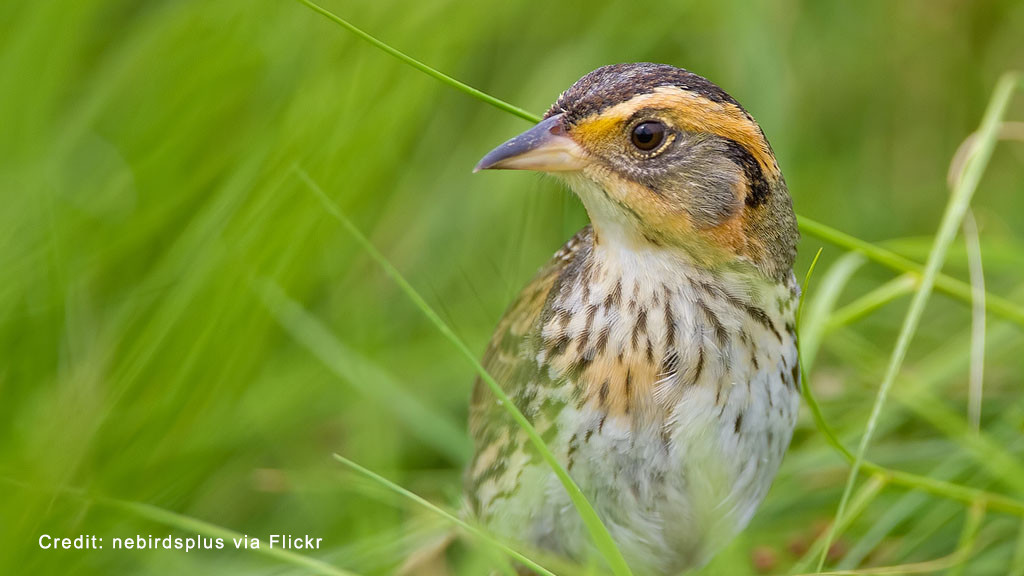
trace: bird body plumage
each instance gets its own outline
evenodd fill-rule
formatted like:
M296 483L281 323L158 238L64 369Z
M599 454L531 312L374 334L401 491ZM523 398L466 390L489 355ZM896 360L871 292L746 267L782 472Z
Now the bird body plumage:
M798 292L793 277L784 285L765 283L759 286L723 270L719 276L659 253L623 256L595 243L589 226L574 237L534 279L508 313L485 355L485 366L537 428L604 519L632 565L652 564L645 573L668 574L703 562L747 523L768 489L788 444L798 408L799 386L793 319ZM474 513L494 531L536 547L577 558L586 557L586 532L559 483L545 463L533 453L526 438L482 383L477 383L471 410L471 428L478 450L467 477Z
M797 234L785 185L761 130L741 107L713 84L687 72L657 64L597 70L564 94L549 114L563 123L538 125L558 140L560 156L534 154L549 134L531 134L527 144L510 141L501 155L573 166L560 174L584 202L592 221L553 256L505 313L485 354L484 365L533 425L596 509L637 575L670 575L705 562L747 524L767 492L790 441L800 396L795 324L799 290L791 269ZM587 532L560 483L489 389L478 381L472 397L469 426L477 449L466 475L466 492L472 513L496 535L581 562L589 555ZM669 139L660 159L620 149L618 135L627 134L638 115L666 123ZM686 90L685 110L666 111L664 99L649 111L650 96L674 91ZM690 94L712 106L699 114Z

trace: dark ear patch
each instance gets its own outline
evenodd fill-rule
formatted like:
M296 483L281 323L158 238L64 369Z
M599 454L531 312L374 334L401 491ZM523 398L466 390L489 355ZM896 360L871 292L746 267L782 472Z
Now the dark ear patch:
M713 102L732 104L743 110L738 102L718 86L697 74L670 65L640 62L610 65L599 68L583 77L561 95L544 116L546 118L562 112L570 124L588 116L599 113L608 107L627 101L637 95L650 93L660 86L673 86L703 97Z
M766 200L770 192L770 186L759 163L747 149L734 140L726 140L726 156L744 171L749 187L745 200L746 205L751 208L756 208Z

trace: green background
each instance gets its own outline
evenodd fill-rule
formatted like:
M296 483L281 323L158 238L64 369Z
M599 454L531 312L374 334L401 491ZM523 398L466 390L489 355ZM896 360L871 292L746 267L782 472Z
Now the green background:
M325 538L317 558L359 574L384 574L445 524L330 458L339 452L437 503L456 509L468 441L463 424L474 371L355 242L298 174L302 169L344 210L478 355L504 308L537 268L587 219L578 201L551 181L526 173L469 173L479 157L529 124L467 96L383 54L297 2L287 0L14 2L0 6L0 574L302 574L304 567L244 551L40 551L38 535L185 536L191 531L106 499L141 503L252 536L287 533ZM384 0L375 2L326 1L324 5L394 46L478 88L539 114L581 75L608 62L655 61L686 67L722 85L758 119L774 147L799 213L924 262L948 196L946 169L960 142L976 128L999 74L1024 64L1024 3L1018 1L561 3ZM934 296L868 455L884 465L1022 497L1024 428L1022 329L989 315L982 436L966 432L966 403L971 312L963 303ZM849 467L824 441L805 412L778 480L749 529L704 573L788 573L834 513ZM934 560L958 549L965 505L888 486L871 495L832 553L833 565L849 568ZM909 298L902 297L853 324L827 333L809 378L828 420L850 447L861 433ZM1001 143L974 199L988 290L1024 305L1024 144ZM1020 550L1021 518L993 512L983 518L965 574L1006 574ZM895 276L878 265L864 264L839 297L840 306ZM460 574L486 574L486 549L467 544L456 557ZM945 272L967 279L964 241L957 238ZM821 240L804 236L797 273L802 277ZM826 246L809 297L842 252ZM1024 97L1016 97L1008 117L1024 120Z

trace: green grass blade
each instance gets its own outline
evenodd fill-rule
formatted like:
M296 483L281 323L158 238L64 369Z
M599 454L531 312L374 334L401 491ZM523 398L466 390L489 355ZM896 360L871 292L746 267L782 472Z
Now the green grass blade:
M796 316L796 323L799 328L802 318L803 308L810 282L824 248L819 247L808 269L803 283L801 287L801 293Z
M801 232L829 242L837 246L863 254L873 261L898 272L908 272L918 276L924 275L925 267L882 247L857 238L799 214L797 218ZM986 292L985 305L988 311L1024 327L1024 307L1002 297ZM968 283L937 272L934 281L934 289L965 303L971 303L972 289Z
M1009 572L1009 576L1024 576L1024 522L1022 520L1012 562Z
M970 375L968 387L968 413L970 425L975 432L980 431L983 390L986 324L985 301L985 283L981 250L978 229L972 211L968 210L965 216L962 227L966 246L969 269L969 276L972 288L971 356L970 365Z
M992 509L1024 517L1024 503L1005 496L925 476L893 470L866 460L860 465L864 470L884 479L886 482L919 490L938 496L970 504L981 501L988 503ZM828 443L850 463L855 462L855 456L842 443L828 424L812 391L803 357L804 337L801 327L804 301L808 292L808 287L821 253L819 248L809 268L804 281L797 313L798 336L802 385L801 392L819 431ZM823 315L828 316L830 308L820 310ZM982 443L985 438L976 438L975 443ZM997 462L1005 463L1004 459L994 458ZM839 270L845 270L848 266L840 266Z
M399 420L421 439L457 465L467 463L472 454L472 447L461 428L419 401L403 389L394 376L341 343L328 328L287 295L274 282L264 281L253 285L263 303L292 338L303 345L333 373L359 392L395 413Z
M863 470L883 477L891 484L924 491L937 496L965 503L985 501L992 510L1016 515L1024 518L1024 502L1006 496L937 479L887 468L865 459L860 466ZM841 442L824 417L804 374L803 398L807 404L817 428L827 442L831 446L851 464L855 461L855 456Z
M964 572L964 568L967 562L970 558L976 542L979 529L984 518L985 512L985 508L984 503L978 502L971 506L968 510L958 545L956 550L953 555L956 559L956 563L947 571L947 576L961 576Z
M970 453L981 466L990 470L999 481L1017 493L1024 493L1024 462L1002 442L983 431L974 431L960 413L947 407L937 395L911 381L895 390L894 395L898 401Z
M999 511L1024 517L1024 502L998 494L930 477L893 470L865 460L862 464L863 470L885 478L887 482L913 489L917 489L939 496L964 503L983 502L994 511Z
M476 356L389 261L338 208L311 177L299 167L295 167L295 172L323 204L326 209L399 287L414 304L471 365L521 429L525 432L533 445L561 482L581 517L595 545L602 554L616 576L632 575L630 569L610 534L595 510L566 471L546 445L537 431L478 360Z
M874 475L867 480L851 501L850 514L840 522L834 520L832 529L839 535L851 526L854 521L886 486L886 480L880 476ZM831 546L831 541L826 534L821 534L812 544L800 560L791 569L791 573L799 573L805 571L819 552L827 556Z
M901 367L910 343L916 331L947 251L962 221L974 192L993 152L1000 123L1018 82L1017 73L1006 73L999 80L981 125L978 145L949 201L925 268L920 287L916 292L904 321L886 372L876 397L865 431L858 448L834 521L826 539L826 544L819 560L818 570L822 569L827 558L827 551L841 520L868 447L890 389Z
M417 60L381 41L319 5L309 0L297 0L309 8L341 26L361 39L386 53L432 77L454 88L491 105L531 122L538 122L542 119L536 115L472 87Z
M797 311L796 322L798 334L798 357L801 374L801 393L811 412L818 429L822 432L827 442L845 456L853 458L829 427L811 390L810 382L804 356L805 339L802 334L803 318L803 307L807 297L810 280L822 252L822 248L819 248L805 277L801 292L801 297Z
M806 317L801 315L797 322L800 327L800 346L801 358L806 370L810 372L815 362L830 314L843 290L853 275L866 260L860 253L850 252L838 258L825 274L809 306L810 314Z
M366 468L338 454L333 454L334 458L343 464L377 483L433 512L485 542L491 546L496 548L538 573L548 576L556 576L551 572L531 559L495 538L486 532L418 495Z
M985 431L973 434L962 415L946 406L942 399L928 390L945 375L965 371L968 363L966 348L956 341L950 348L959 348L960 358L955 358L953 353L941 351L932 362L916 366L915 377L900 376L892 389L892 397L908 410L934 427L973 458L977 465L988 471L993 479L999 481L1016 493L1024 493L1024 467L1019 458L1006 444ZM869 373L881 371L885 367L864 358L874 352L869 342L846 331L836 333L844 337L840 345L834 348L842 360L852 365L864 365ZM991 502L1000 498L1009 507L1006 511L1020 516L1024 503L993 494L984 497ZM993 331L987 340L992 343L1004 341L1008 335L1014 334L1015 328L1004 325ZM948 497L959 500L972 501L983 497L965 497L969 488L965 488L957 493L950 493ZM926 484L929 480L923 479L919 481Z
M913 292L917 285L918 279L912 274L908 273L896 277L832 313L828 319L824 328L826 334L843 326L853 323L888 303Z
M871 525L849 549L837 564L836 569L853 569L860 565L891 536L898 536L895 532L923 512L923 508L933 503L928 494L919 490L913 490L901 495L896 501L888 505L880 516L873 518ZM943 479L956 477L969 468L969 461L960 455L952 455L928 471L928 477Z

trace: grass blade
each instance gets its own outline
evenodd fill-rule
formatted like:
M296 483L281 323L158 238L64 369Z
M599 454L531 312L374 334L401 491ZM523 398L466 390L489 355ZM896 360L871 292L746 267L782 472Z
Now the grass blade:
M412 501L437 514L503 552L536 572L549 576L555 576L552 572L541 566L523 554L508 546L484 531L414 493L368 469L338 454L333 454L334 458L346 466L382 485L394 492Z
M797 215L800 231L846 249L858 252L875 262L899 272L908 272L921 277L925 271L924 266L884 248L842 232L809 218ZM1004 298L986 292L986 310L1024 327L1024 307ZM934 289L966 303L971 303L972 289L968 283L937 272L934 278Z
M832 310L841 293L853 275L866 260L860 253L850 252L840 257L827 271L810 304L810 315L806 319L801 315L798 321L800 328L800 359L806 371L810 372L815 360Z
M992 509L1024 517L1024 503L1005 496L925 476L893 470L866 460L860 465L864 470L873 474L889 483L923 491L938 496L970 504L984 501ZM851 464L855 461L855 457L842 443L828 424L812 391L803 358L804 339L802 330L798 339L801 364L802 396L810 411L817 428L827 442L831 446ZM820 248L811 263L804 281L797 313L797 329L802 326L803 303L808 292L809 283L821 254ZM997 458L990 449L987 453L995 461L1004 463L1005 459ZM821 311L824 315L828 316L829 308ZM984 439L978 439L976 443L980 443Z
M973 213L969 210L965 215L962 228L968 254L969 273L972 289L971 351L968 407L968 419L974 432L980 431L981 407L983 392L986 326L985 307L985 282L979 236Z
M873 520L870 526L856 543L852 545L837 565L836 569L853 569L862 564L888 538L901 526L905 525L919 514L923 514L923 508L931 504L931 499L928 494L918 490L913 490L902 495L885 510L883 514ZM969 463L961 456L952 456L928 471L928 477L943 479L956 477L968 469Z
M856 454L834 521L826 539L826 543L818 564L818 570L822 569L826 560L828 550L844 512L869 444L891 387L901 367L910 343L916 331L947 251L962 221L974 192L993 152L1001 120L1018 83L1018 74L1006 73L1000 78L982 122L976 152L969 161L950 198L924 272L920 286L913 299L904 321L886 372L876 397L867 425Z
M886 480L877 474L868 479L852 499L850 507L850 514L840 522L834 521L832 529L838 534L844 533L882 490L886 485ZM814 556L818 551L827 556L831 548L831 541L827 536L827 532L817 538L803 556L792 568L792 572L800 572L806 570L808 565L812 563Z
M392 47L360 29L328 10L309 0L297 0L309 8L341 26L361 39L388 54L422 72L454 88L491 105L524 119L535 123L541 121L540 117L470 86L415 59Z
M905 295L912 294L917 285L918 281L914 274L907 273L896 277L832 313L829 317L824 328L825 334L854 322L887 304Z
M1020 528L1012 562L1009 572L1009 576L1024 576L1024 521L1022 521Z
M404 390L395 377L341 343L322 323L289 297L274 282L264 281L255 284L254 288L260 296L263 303L276 319L295 340L303 345L333 373L359 392L395 413L399 421L425 442L457 464L465 464L472 455L472 447L463 430L419 401Z
M294 167L295 172L319 199L327 210L399 287L414 304L470 364L522 430L526 433L531 442L562 484L580 515L594 543L605 559L616 576L632 575L629 567L610 534L595 510L566 471L546 445L537 431L478 360L476 356L401 274L339 209L309 175L299 167Z
M979 529L984 518L985 510L984 502L976 502L968 510L958 545L954 555L957 559L956 563L947 571L947 576L959 576L963 574L965 565L970 558L975 545Z

